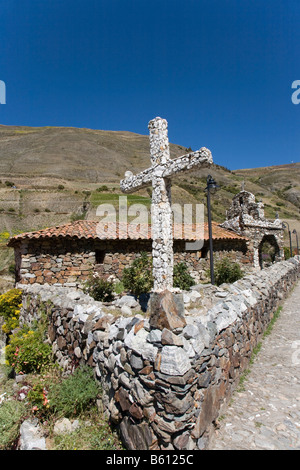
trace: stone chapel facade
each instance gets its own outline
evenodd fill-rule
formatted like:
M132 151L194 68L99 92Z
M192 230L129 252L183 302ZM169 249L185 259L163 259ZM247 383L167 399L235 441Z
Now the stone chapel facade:
M245 236L249 241L249 249L253 254L253 264L254 268L263 268L262 253L261 248L263 243L266 241L273 245L275 252L275 257L274 261L280 261L284 259L283 244L283 222L277 218L272 221L266 219L264 215L264 204L261 202L256 203L254 195L247 191L243 190L233 197L231 206L227 212L226 216L226 220L221 226L227 230L231 230L238 234Z

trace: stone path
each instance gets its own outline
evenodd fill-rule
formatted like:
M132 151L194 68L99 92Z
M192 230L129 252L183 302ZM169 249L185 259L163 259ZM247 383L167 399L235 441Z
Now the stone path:
M220 418L220 427L216 431L210 442L209 450L300 450L300 281L296 286L284 303L279 317L273 327L271 334L262 340L262 346L252 365L244 383L244 391L235 392L229 405Z

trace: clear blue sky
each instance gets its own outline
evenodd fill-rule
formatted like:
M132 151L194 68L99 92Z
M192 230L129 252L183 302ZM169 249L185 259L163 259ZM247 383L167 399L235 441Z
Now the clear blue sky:
M36 126L66 126L113 130L126 130L148 135L147 125L150 119L160 116L168 120L170 141L196 150L204 145L212 151L215 163L234 169L283 164L299 161L300 139L300 106L292 103L292 81L300 79L300 0L20 0L0 0L0 79L6 83L6 104L0 104L0 124Z

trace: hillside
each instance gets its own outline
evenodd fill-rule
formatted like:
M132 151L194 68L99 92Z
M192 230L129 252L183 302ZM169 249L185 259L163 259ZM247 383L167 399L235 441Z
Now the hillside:
M34 230L84 217L90 219L95 218L97 206L105 201L118 206L119 182L123 177L126 169L136 173L150 166L149 145L149 137L129 132L50 127L34 128L19 126L0 126L0 274L7 277L9 268L13 263L13 252L5 247L8 236L25 231ZM245 181L245 188L253 193L265 203L265 217L274 218L277 211L282 219L289 221L291 228L297 228L300 235L300 163L272 167L231 171L215 163L211 168L197 171L174 179L172 189L172 202L181 204L201 202L205 203L206 174L211 173L221 188L213 197L212 204L213 219L218 222L223 221L233 195L240 191L242 182ZM143 202L149 207L151 190L148 188L128 197L128 203ZM187 153L187 148L170 143L171 158Z
M15 126L0 126L0 147L1 151L0 174L16 178L25 177L42 177L84 181L91 183L100 182L113 182L121 178L129 167L133 167L138 171L149 165L149 137L129 132L106 131L86 129L50 127L34 128ZM182 147L171 145L172 157L182 155Z

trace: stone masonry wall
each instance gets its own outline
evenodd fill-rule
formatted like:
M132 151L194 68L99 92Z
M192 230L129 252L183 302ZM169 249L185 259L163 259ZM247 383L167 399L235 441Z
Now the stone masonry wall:
M247 276L231 285L223 285L218 291L219 301L203 314L196 313L194 308L185 318L186 326L174 330L151 328L148 317L139 313L128 316L110 314L107 306L83 294L80 290L36 285L20 286L24 291L21 315L23 322L29 323L46 310L50 321L49 336L57 362L68 372L82 362L94 367L96 379L101 381L104 393L103 402L109 419L118 426L125 445L128 449L177 450L193 450L206 448L211 427L221 411L222 406L231 395L243 371L248 364L253 350L281 301L287 294L300 275L300 257L274 264L270 267Z
M87 279L92 270L96 269L100 274L107 277L111 276L120 280L125 267L128 267L141 252L145 251L151 254L152 249L151 240L121 240L113 241L59 240L50 240L23 242L20 250L16 250L16 257L21 259L16 260L16 265L20 267L20 277L19 281L23 284L37 284L63 285L67 287L76 287ZM174 241L174 263L182 262L186 263L189 271L197 282L205 278L205 273L209 266L209 258L207 254L208 247L206 242L202 251L185 251L185 241ZM219 241L215 242L214 256L216 260L225 256L231 257L239 262L244 268L248 269L251 263L245 243L237 241ZM100 264L97 259L97 252L103 252L103 259Z

